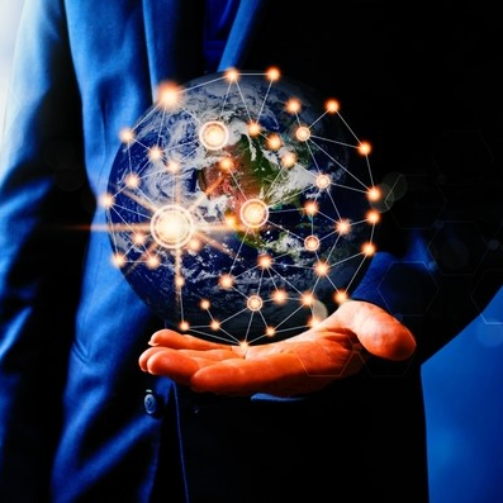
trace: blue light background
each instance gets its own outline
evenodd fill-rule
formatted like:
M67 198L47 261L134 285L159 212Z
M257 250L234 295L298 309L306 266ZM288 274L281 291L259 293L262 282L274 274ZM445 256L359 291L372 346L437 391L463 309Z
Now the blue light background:
M503 289L486 309L486 319L492 320L491 324L486 324L483 317L477 318L456 338L422 366L427 416L427 431L431 503L503 503L503 396ZM19 0L0 0L0 135L2 131L3 118L16 31L23 2ZM403 501L408 501L405 493Z

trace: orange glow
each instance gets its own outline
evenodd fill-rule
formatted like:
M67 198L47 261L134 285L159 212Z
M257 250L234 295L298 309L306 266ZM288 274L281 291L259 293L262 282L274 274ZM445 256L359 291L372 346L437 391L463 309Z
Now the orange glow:
M150 161L155 162L161 160L163 155L162 151L159 147L155 146L149 150L148 156Z
M166 167L166 169L170 172L174 174L179 172L180 170L180 164L174 161L169 161Z
M210 328L214 331L216 331L220 329L221 324L216 320L212 320L212 322L210 324Z
M133 141L135 137L135 134L133 130L129 128L125 128L120 131L119 136L120 140L124 143L129 143Z
M240 347L243 351L247 351L249 347L249 344L245 341L241 341L239 345L240 345Z
M176 276L175 281L175 286L178 288L182 288L185 284L185 279L181 276Z
M159 257L155 255L152 255L148 257L147 262L147 266L151 269L155 269L160 266L160 261Z
M304 246L307 251L309 251L313 252L318 250L320 245L320 242L318 237L313 235L309 235L311 236L306 237L304 241Z
M126 263L126 256L125 258L124 254L118 253L114 253L112 256L112 261L113 265L119 268L123 267Z
M308 326L311 328L313 328L320 324L321 320L318 318L314 316L310 318L308 322Z
M210 121L203 124L199 133L199 138L203 146L209 151L219 150L226 146L229 138L229 132L227 127L224 123L217 121Z
M376 186L370 188L367 192L367 198L372 202L376 202L380 200L382 196L382 193L380 188Z
M311 132L310 129L306 126L300 126L296 129L295 134L297 140L303 142L308 141L311 136Z
M277 134L271 134L267 139L267 146L269 149L274 151L279 149L282 145L282 142L281 137Z
M369 242L369 243L364 244L362 248L363 253L367 256L371 256L376 253L376 248L374 244Z
M159 86L158 95L160 104L166 109L171 109L175 108L178 104L179 100L179 88L175 84L171 83L164 83Z
M304 209L305 213L311 216L313 216L318 213L319 208L317 203L313 201L309 202L307 202L304 207Z
M195 252L200 250L202 245L201 246L201 242L197 239L191 239L188 244L188 247L190 250Z
M272 265L273 261L272 257L266 254L265 254L258 257L258 263L260 267L264 269L268 269Z
M367 156L372 150L370 143L366 142L361 142L358 147L358 150L361 155Z
M236 226L237 222L237 220L235 216L233 215L229 215L225 216L225 222L229 227L233 228Z
M313 305L314 301L314 297L312 293L311 292L307 292L303 294L301 298L301 301L304 306L309 306Z
M146 235L142 233L135 233L133 236L133 240L134 244L139 245L141 245L145 243L146 239Z
M316 186L321 190L327 189L331 184L331 179L329 175L323 174L321 174L316 177Z
M186 321L182 321L179 326L179 327L181 331L188 331L190 327L189 323Z
M225 77L228 82L233 83L231 82L236 82L239 78L240 74L239 74L238 70L237 70L233 68L229 68L225 73Z
M286 291L281 289L278 289L273 292L272 292L271 296L274 302L278 304L282 304L286 302L288 298L288 295Z
M100 197L100 203L103 208L108 209L112 207L114 205L115 201L114 197L111 194L108 193L104 194Z
M245 202L241 208L240 213L241 220L245 226L252 228L258 228L264 225L267 221L269 217L269 211L267 205L262 201L258 199L250 199Z
M337 304L342 304L348 300L348 295L346 291L342 290L339 290L335 293L334 298L334 299Z
M331 99L327 101L325 105L326 111L329 113L336 113L340 109L340 105L338 101L334 99Z
M336 224L336 231L341 235L348 235L351 231L351 224L349 220L347 219L340 219Z
M137 174L131 173L126 178L125 182L127 187L133 189L138 188L140 184L140 179Z
M327 275L330 269L330 267L328 263L324 261L320 261L315 264L314 269L315 273L319 276L321 277Z
M285 107L288 112L292 114L296 114L300 112L301 108L301 104L299 100L294 98L292 98L286 103L286 107Z
M263 304L263 302L262 298L258 295L252 295L248 298L247 302L247 306L250 311L258 311L262 308Z
M224 289L229 289L233 287L234 283L234 277L229 274L225 274L220 277L220 281L219 282L220 286Z
M281 161L283 167L288 168L289 168L295 165L297 158L296 154L292 152L287 152L282 156Z
M278 68L274 67L273 67L269 69L266 74L268 79L272 81L276 81L280 79L281 74Z
M276 331L274 327L272 327L268 326L265 332L268 337L273 337L276 333Z
M231 158L229 157L224 157L219 163L220 168L224 171L231 171L234 166L234 164Z
M248 123L248 131L249 135L253 137L259 135L261 131L261 127L257 122L251 121L253 122Z
M371 224L377 224L380 220L380 214L376 211L369 211L367 214L367 221Z
M206 299L203 299L200 304L201 309L206 310L208 310L210 307L210 301Z

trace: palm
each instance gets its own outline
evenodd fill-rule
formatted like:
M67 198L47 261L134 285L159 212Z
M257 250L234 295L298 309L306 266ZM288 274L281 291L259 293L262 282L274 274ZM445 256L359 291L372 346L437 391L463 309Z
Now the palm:
M167 376L180 383L190 385L194 390L233 395L249 395L259 392L269 393L281 396L309 393L323 388L332 381L355 374L360 370L369 354L396 360L407 358L414 350L415 344L409 331L388 314L375 306L360 302L351 302L344 306L316 327L295 337L263 346L235 347L205 341L189 336L183 336L173 331L164 330L154 334L151 343L153 347L144 352L140 359L140 368L153 374Z

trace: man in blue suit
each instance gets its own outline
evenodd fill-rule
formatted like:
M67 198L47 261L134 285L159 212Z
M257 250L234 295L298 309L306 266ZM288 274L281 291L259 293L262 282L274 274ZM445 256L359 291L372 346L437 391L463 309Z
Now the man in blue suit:
M0 167L0 499L7 502L148 501L198 502L347 501L345 494L375 502L427 501L424 425L419 364L450 340L488 301L501 283L493 271L501 270L499 244L501 160L495 146L497 139L496 83L493 46L480 40L491 33L492 20L469 12L422 8L394 23L396 12L385 2L355 2L337 7L315 0L300 11L284 1L248 0L230 2L221 33L213 32L202 2L189 0L142 0L113 1L27 0L21 25ZM163 80L183 82L213 70L215 60L220 68L264 69L272 65L328 95L338 94L358 128L377 145L374 163L388 192L389 214L378 253L352 297L319 330L298 336L307 349L304 362L314 360L311 374L288 371L297 364L286 342L236 355L232 367L218 360L201 374L198 362L218 347L164 331L111 263L108 236L84 230L105 223L104 211L93 203L105 191L110 169L119 144L118 131L134 123L152 103ZM482 61L471 62L465 37L484 48ZM216 35L215 50L204 51L203 35ZM472 66L485 74L484 84L467 71ZM399 189L406 179L410 187L400 202ZM329 366L312 353L329 355Z

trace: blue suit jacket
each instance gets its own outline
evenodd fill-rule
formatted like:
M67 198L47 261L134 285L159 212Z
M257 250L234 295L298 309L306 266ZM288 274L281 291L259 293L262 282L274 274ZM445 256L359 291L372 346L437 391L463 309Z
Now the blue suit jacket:
M490 198L499 205L499 160L491 150L494 119L480 82L459 72L471 63L447 58L451 47L443 44L445 32L458 34L446 11L431 13L426 7L397 24L387 2L351 2L334 19L327 2L313 0L300 10L284 1L242 0L220 66L262 70L274 63L286 74L341 99L355 127L376 144L373 164L391 189L380 249L353 297L379 304L412 328L420 341L418 354L407 366L374 361L361 374L313 395L283 400L258 395L249 399L196 395L166 379L142 374L137 362L152 332L161 326L110 262L110 245L107 233L87 232L88 224L104 225L104 210L95 207L94 199L106 190L109 171L119 145L118 131L133 124L152 103L157 85L164 80L183 82L204 72L198 2L190 0L27 0L20 31L0 168L0 500L8 502L115 500L136 502L153 501L228 502L335 501L342 485L370 501L426 501L424 425L419 373L420 363L454 336L486 303L500 283L489 270L499 267L497 234L499 221L485 203ZM460 10L458 22L471 33L484 33L487 19L474 20ZM484 69L491 73L494 54L488 53ZM397 479L411 491L405 496L397 488Z

